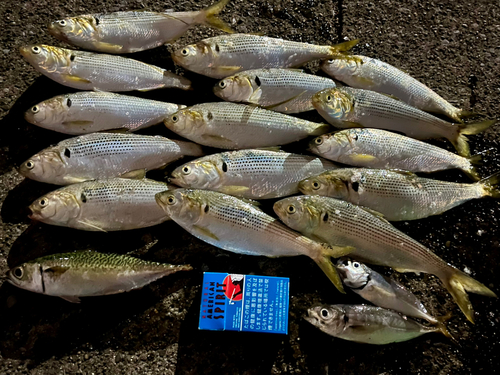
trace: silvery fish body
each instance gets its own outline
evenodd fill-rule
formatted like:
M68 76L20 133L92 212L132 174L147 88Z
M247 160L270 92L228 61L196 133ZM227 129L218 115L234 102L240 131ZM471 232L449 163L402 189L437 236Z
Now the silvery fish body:
M236 149L259 148L286 144L297 141L312 135L324 134L330 127L326 124L316 123L268 110L248 105L225 102L199 104L181 110L164 120L165 125L171 130L184 137L202 145L225 149Z
M204 39L194 44L188 45L174 52L172 56L175 63L189 70L214 78L220 79L249 69L288 68L293 68L301 66L310 61L327 58L334 56L353 47L358 41L351 41L332 46L322 46L250 34L230 34Z
M143 91L169 87L187 90L191 88L191 82L184 77L178 76L159 67L144 63L140 61L119 56L73 50L45 45L33 45L20 48L21 53L36 70L58 83L81 90L108 91L114 92L138 90Z
M411 319L401 315L393 311L378 307L362 305L324 305L310 308L305 319L307 321L329 335L346 340L361 343L380 345L406 341L428 333L437 332L445 334L439 327L427 327Z
M155 197L156 193L168 190L168 184L146 179L138 180L122 178L88 181L63 187L47 194L33 202L30 206L31 213L30 218L49 224L90 231L109 231L128 230L152 226L163 222L169 219L162 209L156 204Z
M343 168L333 171L328 171L300 182L299 188L303 194L321 195L344 200L380 212L388 221L399 221L414 220L440 214L473 199L499 195L496 185L498 181L497 175L475 183L459 183L436 180L418 177L414 173L395 170L351 168Z
M21 165L20 172L23 176L39 181L59 185L67 185L95 179L104 179L116 177L127 177L131 175L143 175L146 171L160 168L184 156L199 156L204 155L199 145L189 142L173 140L159 136L147 136L131 134L107 133L94 133L65 140L56 145L45 149L33 156Z
M376 59L364 56L357 55L348 57L340 56L324 62L321 67L323 71L338 80L343 82L352 87L380 92L394 96L406 103L412 106L428 112L436 113L445 115L457 122L461 122L460 117L463 111L455 107L425 85L407 74L391 65Z
M470 152L465 135L479 133L492 125L496 121L485 121L468 125L450 123L400 101L377 92L347 87L341 87L332 89L326 89L314 95L312 101L314 106L320 114L324 118L330 123L340 128L357 127L378 128L400 132L410 137L421 140L437 138L446 138L454 145L460 155L470 157Z
M160 278L179 271L187 271L193 268L188 265L173 265L147 261L125 255L111 254L106 254L90 251L80 251L76 252L56 254L38 258L20 265L9 271L8 281L17 287L42 294L60 297L70 302L80 303L79 297L108 295L125 292L140 288Z
M317 263L339 290L343 290L340 280L330 258L340 256L353 250L349 247L332 247L312 240L293 231L274 218L253 205L238 198L217 192L205 190L177 189L173 191L157 194L156 198L158 203L170 218L194 236L206 242L219 248L240 254L273 257L307 255Z
M114 129L125 129L129 131L136 131L160 123L164 118L187 106L111 93L90 91L57 96L39 103L25 112L25 119L29 122L38 126L66 134L77 135Z
M290 69L256 69L242 72L224 79L214 86L214 93L219 97L227 101L255 104L278 112L287 113L296 113L313 110L312 100L312 96L317 92L327 88L336 87L335 82L331 79L310 74L306 74L302 70Z
M285 198L275 203L274 210L283 222L293 229L298 231L319 241L323 241L333 245L341 246L349 244L356 248L349 257L368 263L391 267L400 272L430 273L438 277L452 295L459 306L469 320L473 322L473 310L466 291L493 297L497 296L485 286L446 262L422 245L394 227L377 213L365 208L332 198L314 195L315 196L301 196Z
M340 276L345 286L346 286L366 300L380 307L394 310L408 316L424 319L433 324L440 324L439 320L429 314L427 310L416 296L395 280L381 275L362 263L345 259L339 259L336 266Z
M64 19L53 22L49 25L49 32L59 39L85 49L108 53L132 53L158 47L168 42L172 42L181 36L191 27L197 24L205 24L220 28L226 31L232 31L216 16L230 0L224 0L202 11L174 12L128 11L83 15Z
M265 199L282 197L298 193L298 182L303 178L315 175L317 171L321 172L337 168L334 164L316 157L289 153L263 150L242 150L209 155L187 163L175 169L172 173L171 182L179 186L198 189L211 190L251 199Z
M461 169L473 179L479 179L470 159L455 154L436 146L404 136L380 129L369 129L355 128L322 135L310 142L309 150L314 153L327 159L342 163L359 167L387 169L399 169L412 172L432 172L456 168ZM479 158L474 156L474 160Z

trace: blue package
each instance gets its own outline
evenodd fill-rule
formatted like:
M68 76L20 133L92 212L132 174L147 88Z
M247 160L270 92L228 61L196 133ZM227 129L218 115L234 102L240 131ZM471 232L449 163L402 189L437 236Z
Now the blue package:
M226 330L252 332L260 332L288 334L289 288L289 278L205 272L203 279L203 286L200 312L199 329L204 330Z

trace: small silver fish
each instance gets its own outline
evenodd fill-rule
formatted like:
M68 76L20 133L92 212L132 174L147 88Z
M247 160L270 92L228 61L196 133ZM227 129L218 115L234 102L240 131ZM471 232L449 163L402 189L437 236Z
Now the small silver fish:
M328 170L337 168L334 164L319 158L291 153L262 150L241 150L243 151L224 152L203 157L187 163L175 169L172 173L171 182L178 186L192 188L210 190L251 199L266 199L282 197L298 193L298 183L303 175L305 178Z
M330 125L316 123L268 110L248 105L225 102L199 104L179 111L164 120L166 127L178 134L197 143L207 146L225 149L244 149L270 147L282 145L297 141L312 135L319 135L328 131Z
M53 225L62 226L89 231L108 231L129 230L156 225L170 219L156 203L155 194L169 189L168 184L146 179L138 180L122 178L114 178L105 180L89 181L63 187L47 194L33 202L29 208L31 212L29 218Z
M125 129L129 131L136 131L162 122L164 118L187 106L111 93L90 91L56 96L35 105L25 112L25 119L32 124L51 130L66 134L77 135L115 129Z
M60 84L82 90L109 91L113 92L138 90L143 91L169 87L187 90L191 88L191 82L186 78L176 75L161 68L132 59L118 56L73 50L40 44L21 47L20 51L23 57L39 72Z
M422 140L436 138L446 138L453 144L461 156L470 157L470 153L466 135L478 134L493 125L497 121L491 120L470 124L452 124L411 106L403 102L373 91L358 89L347 87L326 89L314 95L312 101L314 106L325 120L334 125L341 128L352 127L358 127L379 128L401 132L410 137Z
M416 296L408 290L401 284L392 278L388 278L376 272L364 264L359 262L344 258L338 260L336 267L345 286L346 286L366 300L377 306L393 310L408 316L424 319L435 325L442 325L445 318L437 318L429 314L427 310Z
M382 345L410 340L426 333L439 332L450 338L450 334L441 327L431 327L425 326L411 319L401 315L393 311L377 307L362 305L324 305L314 307L309 309L305 320L329 335L349 341L378 345Z
M240 254L259 256L276 257L306 255L315 261L339 290L343 292L343 287L336 270L329 257L338 257L353 250L352 247L331 247L325 244L314 241L293 231L249 202L245 202L238 198L213 191L185 189L177 189L170 192L159 193L155 196L158 204L170 218L194 236L206 242L219 248Z
M427 248L394 227L379 214L371 210L336 199L313 195L315 196L300 196L284 198L274 204L274 211L286 225L316 240L339 246L352 245L356 249L349 255L354 259L377 265L388 266L399 272L429 273L438 277L453 297L456 302L469 321L474 322L473 309L466 291L496 298L496 294L484 285L446 262Z
M302 70L292 69L257 69L242 72L224 79L214 86L214 94L227 101L236 102L241 102L258 105L274 111L285 113L296 113L313 110L312 97L316 92L327 88L336 87L335 82L331 79L310 74L306 74Z
M8 281L19 288L47 295L60 297L70 302L79 303L80 297L110 295L138 289L158 279L176 272L193 270L190 265L175 265L146 261L125 255L111 254L106 254L90 251L79 251L77 252L56 254L38 258L20 265L10 270L8 274Z
M37 181L60 185L67 185L95 179L105 179L115 177L143 177L146 171L160 168L184 156L199 156L204 155L199 145L189 142L173 140L159 136L147 136L131 134L105 133L95 133L65 140L56 145L45 149L30 158L21 165L19 172L24 176Z
M394 170L372 169L342 168L337 170L327 171L321 174L304 180L299 183L299 188L302 193L312 195L321 195L344 200L380 212L387 221L398 221L415 220L441 214L470 200L487 197L500 198L500 191L497 186L500 181L500 172L476 183L468 184L451 182L422 178L410 172Z
M456 168L460 169L475 181L480 180L473 164L480 161L480 155L476 155L469 158L465 158L433 145L391 132L378 129L367 129L355 128L322 135L310 142L309 151L330 160L359 167L387 169L398 169L413 172L432 172Z
M174 62L188 70L214 78L221 79L245 70L265 68L293 68L301 66L310 61L332 57L337 55L341 52L347 51L357 44L357 40L350 41L331 46L323 46L291 41L252 34L231 34L204 39L194 44L188 45L175 51L172 55Z
M203 24L215 27L228 32L234 32L231 28L217 17L229 0L221 0L221 1L201 11L175 12L128 11L83 15L55 21L49 25L49 33L61 40L88 50L109 53L132 53L157 47L174 41L181 36L191 27L198 24Z
M412 106L428 112L446 115L455 121L461 123L461 116L468 116L467 112L455 107L425 85L393 66L376 59L364 56L357 55L353 56L345 55L338 55L327 61L322 64L321 69L328 74L336 79L345 83L351 87L370 90L392 95Z

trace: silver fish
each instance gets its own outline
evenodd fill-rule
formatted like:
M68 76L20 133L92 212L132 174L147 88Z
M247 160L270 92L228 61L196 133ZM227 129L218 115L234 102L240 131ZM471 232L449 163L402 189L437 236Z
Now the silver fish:
M470 200L488 197L500 198L500 191L497 186L500 181L500 172L478 182L470 184L443 181L421 178L410 172L394 170L343 168L332 171L328 171L300 182L299 188L302 193L313 195L321 195L344 200L354 204L364 206L381 213L388 221L399 221L414 220L441 214Z
M103 133L95 133L72 138L62 141L58 144L45 149L30 158L21 165L19 172L24 176L37 181L60 185L72 184L95 179L105 179L115 177L143 177L146 171L162 167L184 156L199 156L204 155L199 145L189 142L173 140L159 136L147 136L131 134Z
M266 199L282 197L298 193L298 182L302 179L328 170L337 168L334 164L319 158L291 153L262 150L241 150L243 151L224 152L203 157L187 163L175 169L172 173L171 182L178 186L192 188L210 190L251 199Z
M473 309L468 297L466 291L492 297L497 297L494 292L468 275L447 263L421 244L395 228L377 213L362 207L336 199L319 196L298 196L283 199L275 203L274 210L283 222L291 228L315 239L339 246L350 244L356 248L349 256L355 259L373 264L391 267L399 272L429 273L438 277L451 294L462 311L469 320L473 322Z
M332 247L325 244L316 242L293 231L251 204L235 197L212 191L184 189L177 189L171 192L160 193L156 195L157 202L165 211L168 216L187 231L196 237L219 248L240 254L260 256L276 257L306 255L315 261L339 290L343 292L342 284L335 268L331 262L330 257L339 257L354 250L350 247Z
M106 180L89 181L63 187L47 194L33 202L30 206L31 213L30 218L49 224L90 231L113 231L134 229L152 226L170 219L157 204L154 197L156 193L168 190L168 184L146 179L139 180L116 178Z
M366 300L377 306L393 310L408 316L424 319L433 324L441 326L446 318L437 318L429 314L427 310L418 298L401 284L392 278L388 278L376 272L364 264L359 262L344 258L338 260L336 267L345 286L346 286Z
M215 27L228 32L233 32L230 27L217 17L218 14L230 0L223 0L201 11L175 12L128 11L83 15L55 21L49 25L49 33L61 40L88 50L109 53L132 53L158 47L164 44L173 42L194 25L203 24Z
M306 74L302 70L292 69L257 69L242 72L224 79L214 86L214 94L227 101L248 103L258 105L274 111L285 113L296 113L313 110L312 97L316 92L327 88L336 87L335 82L331 79L310 74Z
M431 327L425 326L411 319L401 315L393 311L377 307L362 305L323 305L314 307L309 309L305 320L329 335L346 340L361 343L380 345L406 341L428 333L439 332L450 338L450 334L441 327Z
M481 155L476 155L469 158L465 158L433 145L394 133L378 129L365 129L355 128L322 135L310 142L309 151L330 160L359 167L387 169L399 169L414 172L432 172L456 168L460 169L474 180L480 180L473 164L479 162Z
M258 148L282 145L297 141L312 135L319 135L328 131L330 125L312 122L272 111L252 106L225 102L199 104L183 109L164 120L165 125L171 130L180 135L197 143L207 146L225 149L237 149Z
M461 117L468 115L468 113L452 105L428 87L400 70L391 65L376 59L364 56L356 55L352 56L344 55L338 55L327 61L322 64L321 69L328 74L336 79L345 83L349 86L356 88L375 91L395 96L407 104L425 111L445 115L457 122L461 122Z
M77 135L114 129L125 129L129 131L136 131L162 122L164 118L187 106L123 95L111 93L90 91L56 96L35 105L25 112L25 119L32 124L51 130L66 134Z
M314 95L312 100L314 106L325 120L334 125L341 128L352 127L358 127L379 128L401 132L410 137L422 140L436 138L446 138L453 144L461 156L470 157L470 153L466 136L480 133L495 123L495 119L471 124L452 124L411 106L403 102L373 91L343 87L342 88L326 89Z
M176 272L193 270L190 265L175 265L146 261L125 255L111 254L106 254L90 251L78 251L78 252L55 254L35 259L20 265L10 270L8 274L8 281L17 287L41 294L60 297L70 302L79 303L80 297L110 295L138 289L158 279Z
M323 46L291 41L252 34L231 34L208 38L176 50L172 55L174 62L188 70L214 78L221 79L245 70L265 68L293 68L301 66L310 61L332 57L337 55L341 52L347 51L357 44L357 40L350 41L331 46Z
M58 83L81 90L108 91L114 92L125 91L147 91L155 89L170 87L186 90L191 89L191 82L186 78L176 75L161 68L132 59L118 56L73 50L45 45L32 45L21 47L20 52L35 69Z

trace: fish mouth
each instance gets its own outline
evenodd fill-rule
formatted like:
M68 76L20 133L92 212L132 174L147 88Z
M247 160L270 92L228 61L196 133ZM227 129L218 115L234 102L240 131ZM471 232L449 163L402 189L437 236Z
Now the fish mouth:
M24 58L28 58L30 55L30 51L31 47L29 46L23 46L19 48L20 55L21 54Z
M313 325L316 325L319 319L318 318L316 312L312 310L308 310L307 314L303 316L304 320L305 320Z

